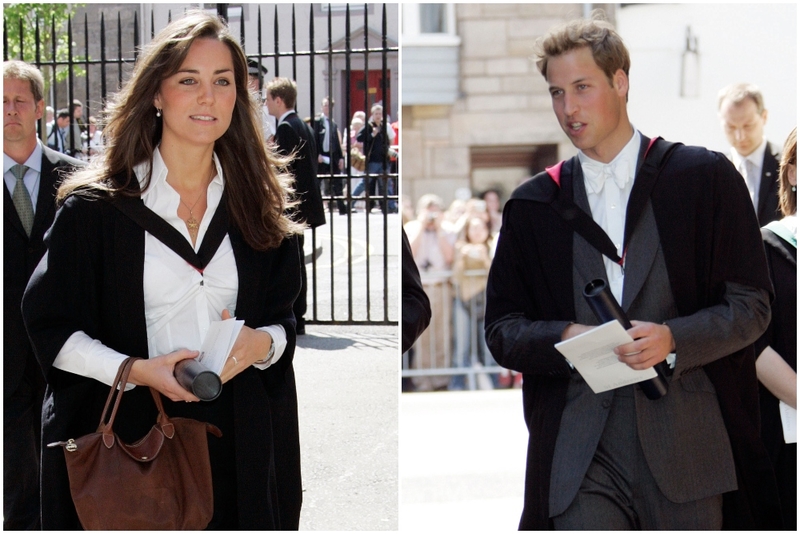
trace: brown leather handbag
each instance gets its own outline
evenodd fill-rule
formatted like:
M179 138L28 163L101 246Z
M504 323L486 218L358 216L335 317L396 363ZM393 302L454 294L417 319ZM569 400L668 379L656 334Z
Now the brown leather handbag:
M113 423L135 358L130 357L120 366L103 411L97 432L63 442L50 443L48 447L63 446L66 460L72 498L82 526L88 530L174 530L178 529L199 530L208 526L213 514L212 480L206 432L221 437L220 429L210 424L186 418L169 418L164 410L159 391L149 388L159 412L156 423L144 438L132 444L123 443L113 431ZM115 395L116 401L106 424L108 412Z

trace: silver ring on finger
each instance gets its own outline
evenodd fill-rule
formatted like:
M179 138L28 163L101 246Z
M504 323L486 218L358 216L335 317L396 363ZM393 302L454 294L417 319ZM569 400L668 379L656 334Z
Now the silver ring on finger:
M235 366L238 364L238 361L236 357L234 356L231 357Z

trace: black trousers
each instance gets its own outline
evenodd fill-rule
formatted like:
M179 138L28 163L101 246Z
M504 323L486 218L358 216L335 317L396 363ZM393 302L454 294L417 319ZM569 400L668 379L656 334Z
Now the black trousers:
M37 364L29 362L28 367L17 390L3 402L4 413L3 479L3 530L41 530L39 479L40 466L42 401L44 392L44 380L34 374L41 373Z
M330 166L324 163L320 163L318 169L318 174L321 190L323 196L329 195L338 196L343 196L345 179L341 178L332 178ZM347 213L347 203L341 198L336 200L338 212L343 215ZM339 172L336 167L334 174Z

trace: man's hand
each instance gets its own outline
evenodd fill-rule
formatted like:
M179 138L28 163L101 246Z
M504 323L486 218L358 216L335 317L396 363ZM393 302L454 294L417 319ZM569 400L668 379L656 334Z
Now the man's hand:
M575 323L571 323L565 329L562 333L561 340L564 341L571 338L581 334L595 328L595 326L589 326Z
M665 360L668 354L675 351L675 342L670 329L665 325L631 320L632 328L626 332L635 340L631 343L618 346L614 351L619 360L635 370L648 369Z

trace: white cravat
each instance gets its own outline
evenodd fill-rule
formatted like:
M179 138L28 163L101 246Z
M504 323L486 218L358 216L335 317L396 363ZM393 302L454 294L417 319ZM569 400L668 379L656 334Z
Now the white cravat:
M582 168L587 188L587 193L590 192L597 194L601 193L608 178L611 178L620 190L624 189L627 183L632 178L628 170L624 167L628 162L623 159L615 158L612 162L605 164L598 162L587 157L582 163Z
M623 257L625 222L627 205L633 185L636 166L641 139L640 133L635 129L631 139L613 160L607 164L593 160L580 151L578 155L582 171L592 218L607 234L616 248L618 256ZM604 266L611 291L621 305L622 299L624 272L620 265L603 255Z

